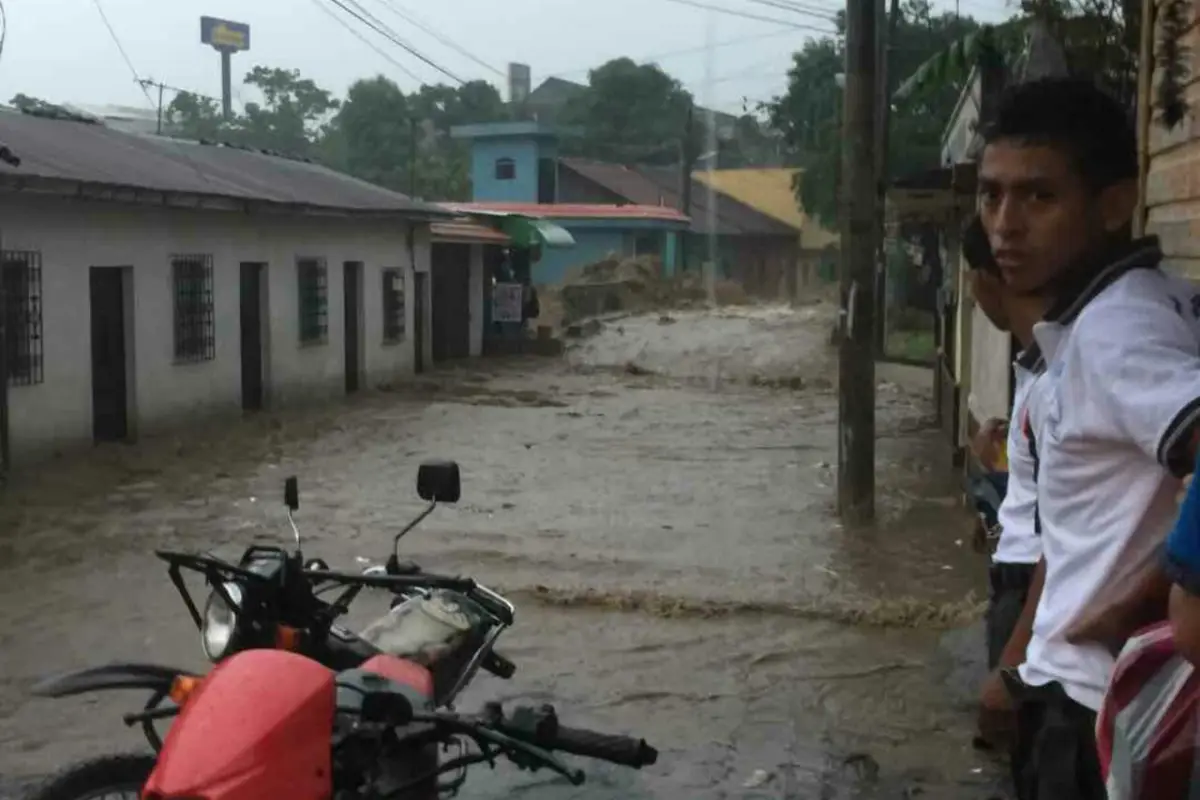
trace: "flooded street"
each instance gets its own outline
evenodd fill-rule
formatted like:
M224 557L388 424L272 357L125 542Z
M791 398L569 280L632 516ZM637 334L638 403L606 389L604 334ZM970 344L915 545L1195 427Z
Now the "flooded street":
M199 638L152 548L209 548L234 559L250 541L286 542L289 535L281 501L284 476L299 475L305 552L348 570L388 556L391 536L421 508L413 487L421 459L454 458L463 469L463 502L438 510L403 541L402 553L431 571L468 574L506 592L518 607L517 622L499 646L519 667L511 683L479 677L461 705L469 709L486 699L555 703L565 724L642 735L662 751L658 765L639 773L575 759L590 781L575 789L545 774L475 768L463 797L710 799L714 798L987 797L995 795L995 764L971 749L973 692L984 648L978 620L985 584L985 561L968 547L970 520L956 505L954 480L934 474L949 463L931 423L930 379L925 372L879 367L879 524L871 530L843 531L833 513L836 455L836 360L826 344L831 317L827 306L683 312L613 320L559 358L485 362L430 374L412 387L364 395L336 408L282 413L94 452L20 476L0 498L0 786L12 787L80 757L144 745L119 719L142 698L127 694L57 702L28 699L27 688L47 672L119 660L202 666ZM352 620L363 623L386 608L385 597L363 599Z

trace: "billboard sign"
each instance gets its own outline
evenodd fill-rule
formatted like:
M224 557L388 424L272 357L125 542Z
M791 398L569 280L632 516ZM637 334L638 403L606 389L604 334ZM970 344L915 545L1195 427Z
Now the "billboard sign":
M229 21L210 17L201 16L201 43L209 45L219 51L232 53L250 50L250 29L248 24Z

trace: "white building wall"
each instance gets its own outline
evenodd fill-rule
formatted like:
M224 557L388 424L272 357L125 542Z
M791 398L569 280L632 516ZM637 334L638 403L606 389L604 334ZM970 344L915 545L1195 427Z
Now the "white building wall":
M14 462L92 441L89 267L127 267L127 318L131 320L130 430L140 432L181 422L200 413L241 411L240 263L266 263L264 330L264 391L269 407L344 393L344 343L343 262L363 263L363 288L361 357L365 389L411 374L413 367L413 266L406 226L399 223L311 217L249 216L231 212L194 211L20 196L0 197L0 237L4 249L38 251L42 259L43 381L37 385L9 387L10 441ZM170 256L177 254L211 254L213 267L215 357L207 362L176 364L174 357L174 294ZM299 297L296 258L307 256L327 259L328 338L322 346L299 345ZM396 345L383 345L382 269L405 269L406 340ZM419 225L412 240L417 264L429 267L428 225Z
M971 378L969 386L968 407L977 422L981 424L989 418L1006 419L1010 413L1009 398L1012 372L1011 351L1011 336L993 326L981 309L972 303L970 312L972 325L970 359Z

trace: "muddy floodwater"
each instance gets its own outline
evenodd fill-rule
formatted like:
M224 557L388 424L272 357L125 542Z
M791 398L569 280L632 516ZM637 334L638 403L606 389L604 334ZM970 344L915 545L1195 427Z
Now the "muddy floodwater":
M287 542L289 534L280 498L285 476L299 475L305 552L348 570L387 557L391 535L420 508L413 486L419 460L439 456L461 462L463 502L440 509L403 541L402 553L432 571L467 574L508 593L518 606L517 625L500 643L519 671L509 683L481 675L460 705L469 708L486 699L555 704L564 723L643 736L662 751L658 765L638 773L573 758L590 779L577 789L545 773L520 773L509 764L475 769L462 796L473 798L815 798L988 797L996 794L997 766L971 748L973 687L983 647L978 622L986 565L969 547L970 520L957 505L947 457L933 424L928 372L879 367L879 524L870 530L843 530L833 514L836 453L836 364L827 345L829 309L814 307L681 312L613 320L558 359L484 361L431 373L403 390L375 391L331 408L257 416L67 458L20 476L0 496L0 787L0 794L80 757L144 746L119 720L141 697L117 695L54 702L28 698L30 683L45 673L122 659L202 667L200 640L152 548L205 548L235 559L250 541ZM386 608L386 597L362 599L351 621L363 623Z

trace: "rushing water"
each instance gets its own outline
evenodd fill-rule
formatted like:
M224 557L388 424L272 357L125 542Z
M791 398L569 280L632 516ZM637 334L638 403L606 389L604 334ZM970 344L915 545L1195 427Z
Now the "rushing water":
M463 465L464 501L439 510L405 540L404 553L431 570L471 574L512 594L519 619L501 646L520 666L513 682L479 678L463 705L492 698L556 703L564 723L638 733L662 749L659 765L640 774L588 763L589 783L576 790L546 776L477 768L465 796L676 798L982 796L994 781L994 767L971 750L970 698L982 642L976 629L985 565L964 543L970 526L940 468L948 460L930 429L929 378L881 371L879 431L880 524L870 530L842 531L831 512L836 451L834 367L825 343L830 312L821 306L798 310L765 308L653 315L614 321L559 360L487 362L435 374L402 391L372 393L333 409L267 415L73 457L21 477L0 499L0 776L12 783L78 758L139 745L118 715L139 699L123 695L52 703L24 695L36 675L120 658L199 666L198 637L151 550L155 547L205 547L233 556L252 539L279 540L288 534L279 499L284 476L299 475L306 551L347 568L386 557L391 536L419 507L411 485L422 457L448 457ZM373 597L355 615L364 621L384 605Z

